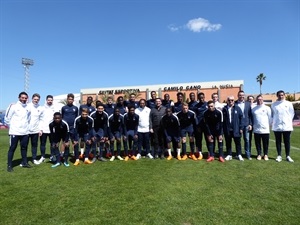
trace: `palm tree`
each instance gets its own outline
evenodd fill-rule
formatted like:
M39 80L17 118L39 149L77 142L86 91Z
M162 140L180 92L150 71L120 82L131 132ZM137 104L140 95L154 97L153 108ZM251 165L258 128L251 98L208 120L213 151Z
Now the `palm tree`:
M64 105L67 105L67 99L63 99L58 102Z
M101 99L103 103L107 103L107 99L110 97L111 97L114 103L114 95L108 94L103 94L101 97Z
M260 94L262 94L261 88L262 86L263 80L267 79L266 78L266 76L262 73L261 73L256 77L256 81L259 82L260 86Z
M133 91L135 90L131 91L125 91L124 95L123 99L124 97L124 100L129 100L130 94L135 94L135 95L137 99L141 96L141 93L137 91Z

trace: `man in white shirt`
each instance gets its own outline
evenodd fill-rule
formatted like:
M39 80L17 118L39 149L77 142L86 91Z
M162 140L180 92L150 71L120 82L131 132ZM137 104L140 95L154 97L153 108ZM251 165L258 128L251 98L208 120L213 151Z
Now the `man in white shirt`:
M8 159L7 172L13 172L13 167L12 162L15 151L19 142L20 142L21 150L22 164L21 164L23 168L32 168L28 163L27 158L27 150L29 137L28 132L30 117L30 111L27 105L28 95L26 92L22 92L18 95L19 100L16 104L11 104L6 111L5 119L5 123L9 126L9 132L10 144L8 152Z
M55 107L55 106L53 103L53 96L51 95L47 95L45 105L44 103L43 109L43 113L42 117L41 126L42 134L40 138L40 145L41 157L39 161L37 162L41 163L45 161L46 155L45 157L46 151L46 147L47 139L48 137L50 144L51 142L50 136L51 138L50 132L49 125L53 119L54 114L55 112L59 112L59 109ZM54 154L52 150L52 148L50 148L51 150L51 158Z
M136 159L140 159L141 158L142 146L145 150L146 148L146 153L149 158L152 159L154 158L150 152L150 115L151 109L146 106L146 101L145 99L141 99L139 102L139 107L135 109L135 112L138 116L139 114L138 133L138 155L137 153Z
M263 145L264 159L264 160L268 160L268 149L269 145L270 127L272 119L271 115L271 111L270 107L269 107L264 104L262 95L258 95L256 98L257 105L252 108L253 122L253 128L255 144L257 151L257 160L261 160L262 157L261 152L262 148Z
M213 93L211 96L213 103L214 101L215 108L216 108L222 111L222 110L224 106L223 104L219 102L219 98L218 93Z
M281 90L277 92L277 98L278 98L276 102L272 103L271 108L273 121L272 122L272 129L274 133L275 137L276 147L278 155L276 159L277 163L282 161L281 150L281 148L282 136L283 138L285 148L286 158L288 162L294 162L292 158L290 156L290 137L291 133L293 130L293 120L295 112L294 111L292 103L286 100L285 99L285 92Z
M40 164L38 160L36 160L37 156L37 151L38 141L39 137L43 134L42 129L41 125L42 125L41 120L43 113L42 107L39 104L40 99L40 95L38 93L34 93L32 97L32 102L28 104L27 108L28 106L29 108L31 113L31 117L29 125L29 138L31 142L31 146L32 158L33 163L37 165Z

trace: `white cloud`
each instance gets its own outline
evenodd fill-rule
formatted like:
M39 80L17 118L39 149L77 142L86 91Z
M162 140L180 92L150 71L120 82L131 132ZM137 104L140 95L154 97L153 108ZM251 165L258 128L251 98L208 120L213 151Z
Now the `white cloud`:
M222 26L221 24L213 24L211 23L207 20L203 18L196 18L188 21L188 23L182 26L177 26L173 24L170 24L168 27L169 30L173 32L176 32L180 30L185 28L193 32L197 32L208 31L208 32L220 30Z
M197 19L193 19L189 20L187 24L186 23L186 27L190 30L194 32L209 31L215 31L220 29L222 25L220 24L213 24L211 23L207 20L203 18L195 18Z
M168 27L170 31L175 32L179 30L180 28L180 27L173 25L175 24L170 24Z

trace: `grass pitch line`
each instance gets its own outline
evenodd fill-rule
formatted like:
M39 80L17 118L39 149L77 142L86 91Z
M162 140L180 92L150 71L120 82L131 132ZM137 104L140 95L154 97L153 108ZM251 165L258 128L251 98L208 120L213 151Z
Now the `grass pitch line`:
M296 150L300 150L300 148L292 146L290 146L290 148ZM275 140L271 139L268 139L271 141L275 143ZM284 144L281 145L284 146Z

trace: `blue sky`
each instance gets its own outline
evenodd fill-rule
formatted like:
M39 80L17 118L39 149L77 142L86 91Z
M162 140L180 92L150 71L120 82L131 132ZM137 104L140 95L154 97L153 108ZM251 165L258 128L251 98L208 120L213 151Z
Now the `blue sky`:
M255 78L260 73L264 73L267 78L262 87L263 93L272 93L282 89L291 93L300 91L300 69L299 0L293 0L223 0L203 1L192 0L130 0L124 1L108 0L104 1L78 0L47 1L37 0L0 0L0 16L1 20L0 41L0 109L4 109L12 102L16 102L19 92L24 90L24 69L21 63L23 57L33 59L35 63L30 69L30 77L29 94L40 93L42 97L42 105L47 94L58 95L72 92L79 93L80 89L87 88L195 82L201 82L227 80L244 80L246 93L259 93L259 86Z

